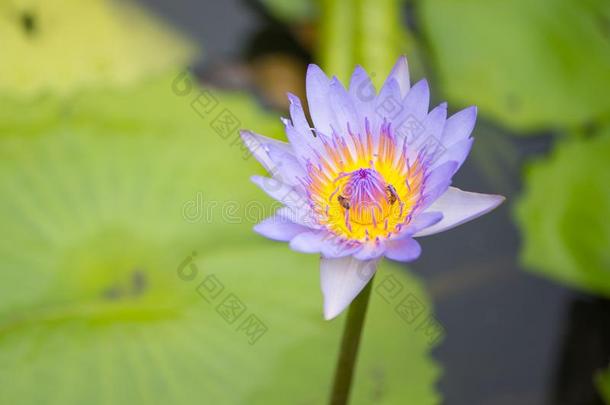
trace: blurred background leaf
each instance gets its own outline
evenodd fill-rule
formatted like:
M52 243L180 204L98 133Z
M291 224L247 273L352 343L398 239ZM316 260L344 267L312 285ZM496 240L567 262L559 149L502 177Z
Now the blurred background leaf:
M461 106L477 105L482 113L523 134L546 128L565 128L578 127L597 120L610 118L610 74L610 2L603 0L527 0L505 1L469 0L426 0L419 3L421 21L443 92L450 101Z
M26 97L47 93L67 95L84 87L129 84L146 77L184 66L191 62L196 54L195 47L159 20L131 2L108 0L92 0L85 2L74 0L1 0L0 5L0 46L2 53L0 60L0 93L14 94Z
M610 128L604 128L597 136L587 139L565 141L559 144L550 157L532 164L526 173L525 192L517 206L516 217L524 238L521 256L523 263L534 271L580 289L610 296L610 223L605 220L610 207Z

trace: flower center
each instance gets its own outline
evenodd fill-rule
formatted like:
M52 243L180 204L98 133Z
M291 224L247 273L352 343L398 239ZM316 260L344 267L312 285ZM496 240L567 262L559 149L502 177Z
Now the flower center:
M319 223L333 234L348 241L365 242L389 237L410 221L411 215L421 199L424 171L418 159L409 162L406 146L401 147L386 125L375 141L368 131L363 135L352 135L352 146L343 141L336 135L327 140L323 140L326 154L316 164L310 163L308 167L308 177L305 182L311 206Z
M347 175L348 179L337 198L345 211L346 225L349 229L352 222L362 225L372 225L376 226L377 222L385 220L388 217L391 205L387 190L390 186L386 184L381 175L374 169L365 169L361 168Z

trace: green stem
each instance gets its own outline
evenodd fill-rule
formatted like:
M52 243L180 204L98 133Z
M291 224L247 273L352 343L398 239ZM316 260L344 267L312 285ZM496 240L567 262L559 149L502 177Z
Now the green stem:
M373 84L379 89L384 80L384 76L389 72L399 56L405 52L407 38L401 22L401 8L402 2L398 0L320 0L321 11L320 26L320 41L317 47L317 57L325 71L331 75L335 75L347 86L353 70L356 64L362 65L372 77Z
M348 403L353 374L357 357L360 340L373 282L372 278L363 290L350 305L349 310L345 324L339 355L336 367L330 403L332 405L344 405Z

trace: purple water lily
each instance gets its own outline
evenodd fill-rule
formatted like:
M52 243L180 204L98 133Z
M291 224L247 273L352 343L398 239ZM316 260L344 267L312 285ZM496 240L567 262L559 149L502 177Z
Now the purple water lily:
M309 123L298 97L290 94L290 119L283 120L289 143L285 143L247 131L241 131L242 139L257 159L269 172L271 177L253 176L252 181L284 205L274 215L255 226L255 231L271 239L288 242L291 248L299 252L320 254L321 258L321 286L324 298L324 317L331 320L346 308L371 279L382 256L405 263L414 260L421 254L421 247L414 238L433 234L447 230L489 212L503 201L505 197L463 191L450 186L452 177L463 163L474 141L470 136L476 120L476 107L469 107L447 118L446 102L429 111L429 87L424 79L411 87L406 57L401 57L377 94L364 68L356 67L348 90L335 78L329 79L317 65L309 65L306 79L307 100L313 126Z

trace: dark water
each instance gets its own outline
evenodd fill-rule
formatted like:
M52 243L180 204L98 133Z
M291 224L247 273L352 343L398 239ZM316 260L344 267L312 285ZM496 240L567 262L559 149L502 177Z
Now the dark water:
M553 141L553 134L525 138L507 132L484 120L478 123L474 135L477 140L471 156L454 180L454 185L467 190L502 194L508 197L507 202L491 214L453 230L422 241L425 253L412 267L426 282L433 299L437 318L446 330L446 338L433 354L445 369L438 385L445 403L452 405L594 405L602 403L593 386L592 377L595 371L605 367L610 356L610 301L580 294L526 272L518 265L519 235L511 216L512 205L520 194L523 164L529 159L546 154ZM238 66L266 53L287 52L304 64L308 61L309 52L299 47L290 30L268 16L256 2L183 0L168 2L161 0L142 0L146 5L193 37L201 46L205 55L199 66L205 78L212 81L225 81L221 67ZM232 84L239 88L239 79Z

